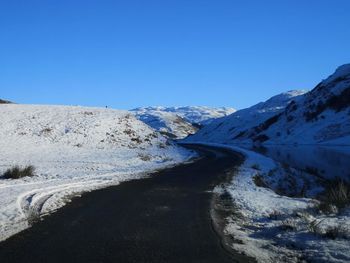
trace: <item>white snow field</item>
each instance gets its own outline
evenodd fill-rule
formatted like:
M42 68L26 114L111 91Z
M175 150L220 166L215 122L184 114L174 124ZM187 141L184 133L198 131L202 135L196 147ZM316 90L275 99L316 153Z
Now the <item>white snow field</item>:
M316 195L321 193L324 189L320 184L317 177L277 162L260 154L234 146L204 142L202 144L230 149L245 155L246 159L243 165L235 172L231 182L217 186L214 191L219 195L229 193L232 199L232 206L234 211L226 220L225 235L232 236L235 241L231 245L234 249L254 258L259 262L267 263L274 262L350 262L350 207L340 211L335 211L330 214L325 214L318 209L319 201L315 199ZM332 238L333 230L336 237Z
M23 166L32 164L35 168L35 176L18 179L6 179L0 178L0 240L4 240L10 236L30 226L31 222L37 220L39 216L53 211L62 206L73 197L83 192L118 184L123 181L145 177L149 172L185 161L192 157L193 153L175 145L148 126L134 117L130 112L108 109L66 106L48 106L0 104L0 175L10 168L16 165Z

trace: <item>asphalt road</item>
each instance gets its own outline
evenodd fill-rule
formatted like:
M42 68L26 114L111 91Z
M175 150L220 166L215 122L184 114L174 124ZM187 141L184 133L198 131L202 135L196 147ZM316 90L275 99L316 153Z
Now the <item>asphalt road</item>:
M63 263L76 262L153 262L237 262L235 255L229 252L222 246L220 237L213 229L210 214L211 191L220 181L225 180L225 170L230 169L240 164L242 157L236 154L217 149L197 146L189 146L201 153L203 157L196 162L161 171L146 179L131 181L112 187L84 194L81 198L76 198L69 204L28 229L14 236L0 244L0 262L41 263L58 262Z

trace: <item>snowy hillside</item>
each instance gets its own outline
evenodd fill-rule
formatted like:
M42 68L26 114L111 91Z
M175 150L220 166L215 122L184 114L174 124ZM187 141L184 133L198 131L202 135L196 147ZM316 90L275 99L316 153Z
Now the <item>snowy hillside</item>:
M157 110L156 108L148 108L146 109L138 109L132 110L132 114L133 112L137 118L156 130L158 131L163 135L169 138L176 139L186 138L189 134L193 134L199 129L188 121L184 119L178 115L174 112L169 112L161 110Z
M249 108L237 111L229 116L214 120L209 124L205 126L193 136L188 137L188 141L197 141L223 143L232 143L246 134L250 130L277 114L283 111L286 106L293 100L296 100L307 91L292 90L275 96L264 102L259 103Z
M35 166L35 176L18 179L8 179L0 178L0 240L4 239L13 234L29 226L33 219L60 207L74 194L142 177L148 172L184 161L190 157L191 153L173 144L128 112L107 109L61 106L43 106L4 104L0 106L0 149L0 175L16 165L22 166L31 165Z
M303 92L289 92L272 98L267 102L258 104L250 108L239 111L229 116L214 121L202 129L196 134L187 138L187 141L196 141L224 143L228 144L233 143L243 143L302 144L313 144L318 143L329 144L350 145L350 64L346 64L338 68L335 73L319 84L310 92L303 94Z
M268 125L263 125L256 129L253 135L253 140L259 139L268 143L298 143L300 144L307 143L345 144L350 145L350 64L346 64L338 68L335 73L317 85L314 89L297 100L289 104L283 113L274 117Z

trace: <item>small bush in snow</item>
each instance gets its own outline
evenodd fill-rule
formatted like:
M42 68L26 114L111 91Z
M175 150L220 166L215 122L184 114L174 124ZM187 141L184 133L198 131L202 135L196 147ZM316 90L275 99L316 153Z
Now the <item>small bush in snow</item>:
M268 186L263 179L263 177L259 174L258 174L253 177L253 181L255 184L255 185L259 187L263 187L268 188Z
M336 206L328 202L320 202L317 207L317 209L323 213L328 214L328 215L331 214L337 214L339 210L338 209Z
M282 213L276 210L273 210L268 216L269 219L273 220L277 220L281 218L282 217Z
M342 225L337 225L328 227L325 229L320 226L323 221L324 220L317 220L315 219L309 223L309 231L313 233L322 237L331 239L344 238L348 238L349 236L349 229Z
M283 223L279 226L280 228L281 229L285 231L293 231L297 230L297 224L295 220L291 219L287 219L281 222Z
M320 226L320 224L321 224L323 220L318 220L314 219L316 220L311 221L308 226L309 231L315 234L322 234L322 230Z
M149 155L147 154L144 154L140 153L139 155L138 153L138 157L143 161L149 161L153 158Z
M334 206L339 209L341 209L345 207L350 205L350 184L348 183L343 180L336 180L332 182L331 182L323 193L320 197L321 201L319 206L319 210L326 213L330 213L334 212Z
M21 168L18 166L14 166L14 167L9 169L4 173L2 177L5 179L17 179L25 177L30 177L34 176L34 172L35 170L34 166L33 166L30 165L23 168Z
M141 144L143 142L141 138L139 137L134 137L130 139L132 140L131 141L138 143L136 144Z
M342 238L348 238L349 232L349 230L345 227L341 225L336 225L338 226L334 226L327 228L323 236L327 238L333 239Z
M131 135L135 135L135 131L131 130L133 129L128 128L123 131L123 132L128 135L131 136Z
M343 180L339 180L332 184L331 186L328 190L327 193L328 197L337 207L342 208L350 204L350 185L344 181Z
M48 133L52 132L52 128L51 128L47 127L49 128L45 128L40 132L43 133Z

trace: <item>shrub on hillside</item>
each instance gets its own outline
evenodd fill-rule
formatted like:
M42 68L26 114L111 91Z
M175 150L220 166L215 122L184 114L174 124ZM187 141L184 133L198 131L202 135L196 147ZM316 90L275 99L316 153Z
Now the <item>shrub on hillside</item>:
M268 188L268 186L261 175L259 174L258 174L253 177L253 181L256 186L261 187Z

